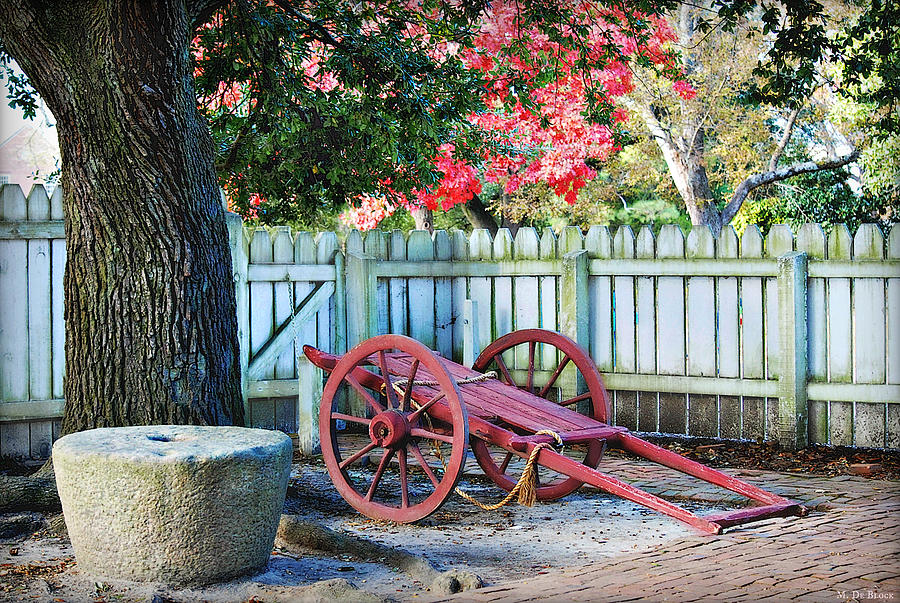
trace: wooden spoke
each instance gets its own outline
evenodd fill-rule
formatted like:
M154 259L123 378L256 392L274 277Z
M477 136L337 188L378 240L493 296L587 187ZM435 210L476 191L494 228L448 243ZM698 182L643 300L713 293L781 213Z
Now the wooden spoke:
M409 411L411 394L413 388L414 378L417 372L420 363L419 359L415 359L411 367L403 397L400 410L403 412Z
M538 395L543 398L558 378L567 364L569 363L570 359L570 355L565 355L563 359L553 374L548 382L540 392Z
M515 455L511 452L507 452L506 456L500 466L500 471L505 474L511 460Z
M397 399L397 393L395 392L391 383L390 376L387 366L386 357L383 349L378 351L379 367L384 381L385 393L388 403L388 408L399 408L400 406L399 402Z
M344 469L353 463L358 460L376 447L378 445L374 442L370 442L370 443L360 450L348 458L342 461L339 465L340 469Z
M569 406L578 402L585 400L590 399L592 396L591 392L587 392L580 395L559 402L559 404L565 406Z
M369 425L371 421L370 419L341 413L334 412L331 415L332 420L344 420L342 421L357 423L365 425Z
M425 438L439 441L451 444L455 443L453 435L445 435L430 431L423 428L410 428L410 436Z
M367 501L371 501L379 483L381 478L393 455L393 449L385 449L385 450L380 463L374 475L370 486L365 498Z
M445 392L442 391L419 408L408 416L408 422L411 424L415 423L421 415L427 411L432 405L440 400L445 397Z
M533 393L533 380L535 368L535 354L536 342L532 340L528 342L529 344L529 363L527 381L526 388L529 393Z
M351 374L347 374L345 379L366 401L376 413L381 412L385 410L379 402L375 400L366 388Z
M573 411L603 423L610 417L608 396L596 365L585 350L570 338L562 334L542 329L523 329L503 335L482 350L471 368L481 372L496 366L502 381L511 381L509 371L503 371L502 356L516 349L520 354L527 344L527 368L521 365L521 389L555 404L569 407L566 413ZM509 491L514 487L521 473L522 463L512 461L509 451L488 441L476 438L469 443L476 460L491 481ZM582 483L579 479L561 474L544 472L536 491L537 500L555 500L575 491ZM583 463L590 467L596 467L602 457L603 445L598 441L588 443ZM565 395L558 384L562 372L573 371L577 387L584 386L589 393L582 394L582 389L571 392L565 387ZM545 356L559 359L556 368L548 371L549 383L535 375L543 368L541 360Z
M508 369L503 360L499 354L494 356L494 360L497 364L503 375L506 379L508 384L511 385L516 386L516 384L513 380Z
M436 489L438 487L440 482L421 452L416 443L410 442L407 447L412 453Z
M349 504L371 518L403 523L419 520L436 511L451 495L464 467L469 441L466 407L452 375L442 360L431 350L419 342L403 335L375 335L358 344L341 357L309 348L304 351L316 365L330 370L331 374L323 389L319 413L319 431L323 459L335 487ZM357 430L370 432L370 438L359 440L348 449L341 447L343 420ZM431 467L416 444L426 438L441 446L445 454L439 467L426 451ZM350 410L337 406L346 393L363 408ZM412 387L427 374L437 385L424 388ZM414 467L419 462L427 478L418 477ZM395 480L394 471L399 466L400 478ZM416 486L421 483L427 487L421 493ZM427 494L429 480L434 490Z
M407 468L407 453L405 449L402 448L398 450L398 458L400 475L401 495L401 508L405 508L409 506L409 494Z

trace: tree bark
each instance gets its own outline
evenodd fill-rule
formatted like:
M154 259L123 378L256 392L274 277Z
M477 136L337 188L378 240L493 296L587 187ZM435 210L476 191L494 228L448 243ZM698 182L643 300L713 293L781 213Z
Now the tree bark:
M756 188L793 177L798 175L820 171L840 168L856 160L859 155L859 151L855 150L846 156L835 158L830 158L820 161L807 161L753 175L747 178L739 184L728 204L722 212L722 221L725 225L736 215L747 196Z
M0 37L56 117L61 147L67 257L64 291L66 326L66 365L64 433L99 427L163 423L243 424L235 300L226 227L214 169L212 140L196 106L190 60L191 21L201 12L208 12L213 3L100 1L84 3L1 0L0 5Z
M470 200L461 206L465 216L474 229L480 228L489 230L492 236L496 235L498 228L497 223L477 194Z
M433 211L424 207L420 208L411 209L410 212L414 220L416 229L421 230L426 230L433 235L434 229Z

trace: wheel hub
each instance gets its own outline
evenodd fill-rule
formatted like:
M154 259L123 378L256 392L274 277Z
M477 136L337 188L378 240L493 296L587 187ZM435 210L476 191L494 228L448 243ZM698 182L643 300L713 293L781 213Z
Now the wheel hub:
M369 433L372 441L380 446L385 447L397 448L404 445L409 436L409 424L404 415L395 410L387 410L375 416L372 420L369 426Z

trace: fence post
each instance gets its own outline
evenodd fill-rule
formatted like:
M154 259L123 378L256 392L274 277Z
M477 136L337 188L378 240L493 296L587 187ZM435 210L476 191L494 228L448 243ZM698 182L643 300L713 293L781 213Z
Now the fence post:
M241 216L231 212L226 212L226 222L229 235L229 246L231 251L233 280L235 289L235 294L240 360L240 383L244 412L244 426L250 426L250 411L248 397L248 373L250 353L250 326L248 280L249 254L249 242L245 234Z
M377 333L377 295L375 267L375 259L371 256L349 251L346 256L346 270L345 274L346 292L346 326L347 336L346 345L347 351ZM360 395L355 392L348 392L348 403L352 414L359 415L365 412L366 404Z
M376 277L374 267L375 259L371 256L354 252L349 252L346 257L346 302L348 317L346 325L347 331L347 346L348 350L375 334L377 330L377 300Z
M298 448L301 453L308 456L318 453L320 447L318 422L319 416L319 404L322 398L323 384L323 371L311 363L304 354L299 354L297 359L298 365L298 380L299 390L297 411L298 429Z
M337 354L341 354L347 351L347 310L345 258L344 254L339 250L334 254L333 261L335 271L334 314L334 321L332 325L333 335L333 353Z
M808 444L807 377L807 254L802 252L790 252L778 257L778 275L777 279L780 356L779 365L777 440L783 446L790 449L802 448Z
M560 331L574 340L588 351L590 335L589 330L588 252L584 250L575 250L563 255L562 276L560 282L560 310L559 323Z

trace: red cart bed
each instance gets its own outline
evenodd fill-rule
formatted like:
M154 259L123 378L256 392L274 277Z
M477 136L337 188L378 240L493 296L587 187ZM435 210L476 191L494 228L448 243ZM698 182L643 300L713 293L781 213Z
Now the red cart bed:
M330 372L320 407L320 435L324 460L336 488L351 505L370 517L400 522L416 521L435 511L450 495L462 473L468 446L486 475L499 486L510 491L518 482L526 461L533 453L541 469L535 491L538 500L556 500L586 483L671 516L709 533L720 533L724 528L773 517L806 514L803 506L640 439L624 428L609 425L609 400L600 375L587 353L569 338L550 331L531 329L510 333L486 347L471 369L439 357L420 343L401 335L380 335L365 341L340 358L305 345L304 352L314 364ZM613 446L743 495L758 505L704 518L596 469L607 446ZM559 442L580 452L577 461L552 447Z

